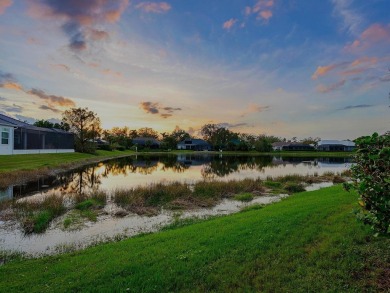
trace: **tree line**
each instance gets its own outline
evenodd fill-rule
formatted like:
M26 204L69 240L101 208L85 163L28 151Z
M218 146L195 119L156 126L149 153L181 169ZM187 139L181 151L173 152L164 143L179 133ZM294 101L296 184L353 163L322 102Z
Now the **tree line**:
M199 132L199 137L195 137L181 129L175 129L171 132L166 132L160 133L151 128L145 127L138 129L131 129L127 126L121 127L114 127L110 130L102 129L100 119L96 113L86 108L72 108L63 112L61 123L52 123L46 120L39 120L34 123L35 126L49 128L55 128L73 132L75 135L75 150L79 152L94 152L96 149L97 141L104 141L108 144L102 144L102 148L124 150L134 148L133 139L140 137L152 138L158 140L162 149L176 149L178 143L186 139L199 138L206 140L216 150L241 151L246 151L255 150L261 152L268 152L272 150L272 143L283 141L287 141L287 139L270 135L261 134L259 135L235 132L218 124L206 124L202 126ZM310 137L300 142L307 143L317 143L321 138L312 138ZM296 141L296 137L291 140Z

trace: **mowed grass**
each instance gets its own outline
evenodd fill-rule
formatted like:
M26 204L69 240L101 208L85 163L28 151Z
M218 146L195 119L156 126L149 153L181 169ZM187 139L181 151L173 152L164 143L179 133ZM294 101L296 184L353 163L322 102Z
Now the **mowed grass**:
M132 151L104 151L100 150L95 153L97 154L73 153L43 154L15 155L4 155L0 156L0 173L4 173L9 172L23 170L35 170L41 168L51 168L73 163L84 162L98 158L115 157L125 155L129 155L135 153Z
M0 292L170 292L174 291L195 292L350 292L385 291L390 290L390 240L372 237L370 231L357 222L351 211L356 205L356 195L347 193L339 185L317 191L296 194L278 203L258 209L252 209L236 214L188 224L177 228L124 240L120 242L99 245L76 253L26 260L15 260L0 267Z

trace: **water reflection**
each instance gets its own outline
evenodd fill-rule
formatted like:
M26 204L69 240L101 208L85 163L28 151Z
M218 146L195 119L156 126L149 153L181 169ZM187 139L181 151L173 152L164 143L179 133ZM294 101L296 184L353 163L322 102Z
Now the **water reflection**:
M0 199L19 197L41 193L55 192L68 193L85 193L97 188L109 189L120 188L126 188L164 181L170 181L193 182L201 180L225 180L274 176L283 176L289 174L312 175L316 173L321 174L328 171L341 172L349 168L351 162L350 158L320 158L290 157L221 155L201 154L181 154L179 155L148 155L125 157L87 166L73 171L54 176L42 178L36 181L0 190Z

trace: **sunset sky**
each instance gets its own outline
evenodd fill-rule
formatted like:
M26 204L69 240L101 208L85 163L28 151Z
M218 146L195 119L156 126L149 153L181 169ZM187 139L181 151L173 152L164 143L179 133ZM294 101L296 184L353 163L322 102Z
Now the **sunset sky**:
M160 2L133 0L0 0L0 113L33 123L34 119L60 120L63 111L72 107L87 107L97 113L105 130L117 126L128 126L132 129L151 127L160 132L171 131L177 126L194 134L205 123L219 123L236 132L304 138L310 136L326 139L351 139L377 131L382 133L390 129L390 0L169 0Z

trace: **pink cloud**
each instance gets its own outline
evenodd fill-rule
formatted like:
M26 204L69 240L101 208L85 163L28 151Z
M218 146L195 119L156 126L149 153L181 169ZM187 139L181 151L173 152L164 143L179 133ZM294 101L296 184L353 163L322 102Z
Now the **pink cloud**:
M12 0L0 0L0 14L3 14L7 8L11 6L13 2Z
M228 20L229 21L224 22L222 27L224 28L222 29L229 30L234 26L237 21L237 19L234 19L232 18Z
M342 80L339 82L335 83L328 86L321 84L317 86L317 91L321 93L328 93L336 90L342 87L346 82L346 80Z
M274 0L258 0L256 4L254 5L252 9L251 8L252 13L257 14L257 19L262 19L267 22L269 21L269 20L273 15L272 10L271 10L274 5Z
M345 63L340 63L342 64L334 64L326 66L318 66L316 70L312 76L310 77L314 80L318 79L320 77L325 75L336 68L341 66Z
M348 50L365 49L374 45L378 43L385 42L390 42L390 24L386 25L376 24L375 24L370 25L366 30L362 32L360 36L350 44L346 46L347 51Z
M352 67L358 66L364 64L372 65L377 63L379 59L376 57L362 57L358 59L357 59L350 63Z
M340 73L342 76L346 76L360 74L366 71L368 69L364 68L357 68L355 69L347 70Z
M151 13L164 13L168 12L171 8L171 7L168 3L164 2L142 2L138 4L134 7L137 9L143 10L144 12Z

